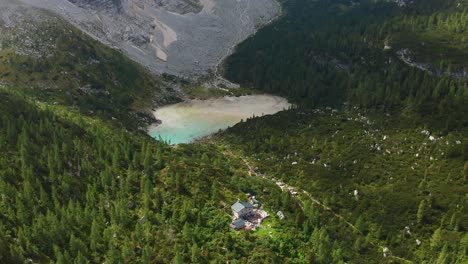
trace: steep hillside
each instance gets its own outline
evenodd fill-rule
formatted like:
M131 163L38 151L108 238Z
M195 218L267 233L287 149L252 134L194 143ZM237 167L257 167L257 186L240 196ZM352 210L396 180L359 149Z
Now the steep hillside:
M161 77L156 77L141 66L127 58L120 52L107 47L83 33L62 19L46 11L23 7L15 4L7 5L3 4L0 20L0 82L38 100L57 104L77 107L82 113L92 116L98 116L110 121L112 116L115 122L136 130L140 126L144 127L152 120L152 115L145 114L147 110L157 106L177 101L178 93L171 88L177 85Z
M140 134L109 126L100 120L84 116L70 108L29 100L8 90L1 90L0 95L0 152L6 154L0 157L0 261L7 263L39 262L72 263L132 262L137 263L198 263L217 262L248 263L411 263L464 263L467 248L466 203L464 197L467 174L465 162L467 158L466 129L445 134L436 130L427 131L422 122L396 115L385 118L356 109L348 111L293 109L278 115L250 120L234 127L209 144L184 145L171 147ZM230 230L230 204L239 199L246 200L245 193L253 193L271 215L256 232ZM274 214L281 209L286 218L280 221ZM383 248L390 248L389 256L383 257Z
M446 116L451 116L450 126L465 124L467 113L466 104L468 97L468 90L466 86L468 54L468 1L400 1L408 4L398 6L394 1L316 1L294 0L283 2L287 15L280 20L264 29L238 47L237 52L226 61L225 74L229 80L269 92L281 94L307 105L338 106L345 102L376 109L403 109L433 116L440 115L442 120Z
M155 73L167 73L188 78L198 78L206 75L215 70L221 60L229 53L231 48L239 43L252 34L261 26L267 23L280 13L280 7L276 0L245 0L237 1L205 0L201 1L189 0L122 0L116 1L110 0L88 1L79 0L75 1L63 0L10 0L24 3L28 6L33 6L53 11L74 24L84 31L105 43L120 49L131 58L148 68Z
M372 263L382 259L375 245L362 245L363 252L358 254L348 245L360 236L347 229L346 224L338 220L329 212L318 209L309 210L310 204L295 200L272 182L256 177L250 177L242 160L225 152L225 148L214 145L183 145L175 148L153 140L147 136L108 126L105 122L84 116L67 107L50 105L29 100L8 91L0 90L0 151L6 155L0 155L0 262L7 263L141 263L208 263L212 262L249 263L302 263L316 255L333 253L333 260L360 259ZM232 230L229 226L231 219L230 205L238 199L246 200L245 192L255 194L262 206L271 216L254 232ZM315 224L314 239L310 239L308 231L301 228L306 214L321 220ZM285 219L280 221L275 215L278 210L284 211ZM345 234L348 239L334 240L335 236Z
M144 110L178 100L179 80L171 76L156 77L118 51L107 47L52 13L10 0L0 1L0 263L354 263L466 263L468 252L467 180L468 176L468 123L466 67L466 1L400 1L293 0L283 1L286 16L246 41L226 63L226 76L247 86L287 96L296 104L292 109L270 116L249 119L200 143L172 146L153 139L137 129L150 121ZM263 10L265 16L257 21L251 15L269 1L161 1L161 10L151 1L115 1L22 0L54 10L93 34L122 48L137 60L143 58L153 61L156 55L147 53L153 48L168 54L167 62L156 61L153 68L193 74L196 65L202 73L212 68L231 46L253 31L253 20L261 23L272 17L272 9ZM228 226L232 220L231 204L252 195L269 215L255 231L235 231ZM230 92L199 87L190 91L189 96L199 97L223 95ZM167 46L147 46L160 32ZM175 39L168 22L187 31ZM180 42L183 36L198 38L195 42ZM206 60L191 64L195 57L208 55ZM249 89L238 89L233 94L251 93ZM218 24L227 29L217 36ZM165 51L176 51L177 60ZM181 14L170 13L171 7L179 10ZM214 49L205 43L218 44Z
M386 247L395 255L416 263L465 263L468 244L468 211L466 199L468 172L467 162L468 158L467 128L448 133L427 128L423 121L417 121L412 117L396 114L384 116L361 109L354 108L343 111L328 109L295 109L272 116L253 119L237 125L219 136L219 143L223 142L227 148L248 160L258 173L277 182L281 181L293 187L299 200L313 198L315 207L320 208L318 201L349 223L348 229L356 228L361 237L349 239L342 229L335 230L334 239L349 242L345 248L356 254L366 254L370 250L381 250ZM307 215L299 221L305 234L315 240L313 233L317 226L328 227L327 219ZM319 263L338 263L329 250L326 255L314 258ZM383 263L381 258L373 258L363 263ZM347 253L343 255L343 261L357 261Z
M273 116L251 119L221 133L215 140L237 156L241 156L260 177L273 181L287 192L294 193L297 201L311 200L314 207L330 211L360 237L351 239L339 229L332 237L338 241L351 240L345 248L354 254L363 254L377 247L387 258L372 258L364 261L356 259L347 253L338 258L330 251L319 253L315 250L310 263L338 263L342 262L383 263L391 255L397 258L396 263L463 263L467 262L468 216L466 199L468 170L468 108L467 65L468 59L468 1L345 1L339 0L325 1L290 0L282 1L286 14L281 19L265 28L238 46L236 52L226 60L224 74L229 80L264 91L286 96L298 104L296 108ZM307 215L298 220L304 232L313 241L321 240L314 233L318 226L328 228L323 219Z

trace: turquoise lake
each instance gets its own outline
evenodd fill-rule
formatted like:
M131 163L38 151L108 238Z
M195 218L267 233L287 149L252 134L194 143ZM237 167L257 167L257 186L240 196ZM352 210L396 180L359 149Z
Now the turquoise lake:
M253 96L228 97L205 100L191 100L157 109L154 113L155 117L163 123L156 125L152 125L149 129L149 135L156 139L161 139L173 144L190 143L197 139L214 133L232 126L241 121L253 116L259 116L273 114L288 108L290 105L285 98L267 95L251 95Z

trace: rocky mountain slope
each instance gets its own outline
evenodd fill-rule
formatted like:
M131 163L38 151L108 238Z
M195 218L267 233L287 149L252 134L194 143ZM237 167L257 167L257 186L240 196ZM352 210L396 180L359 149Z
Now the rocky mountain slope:
M60 17L48 11L19 5L14 1L0 2L0 86L8 87L17 92L23 93L37 101L46 102L55 105L72 105L85 115L110 119L129 128L145 127L148 122L153 122L152 115L145 114L148 109L177 101L180 96L176 90L178 86L173 78L170 79L155 75L137 63L127 58L123 53L109 47L91 38Z
M84 8L89 8L93 10L116 10L120 11L124 8L126 3L131 2L140 6L148 5L154 8L159 8L173 12L181 14L185 14L191 12L197 13L201 11L203 6L201 4L199 0L152 0L154 1L142 0L125 1L119 0L67 0L77 6Z
M242 0L230 1L208 0L108 0L91 1L87 0L8 0L19 1L27 6L33 6L53 11L79 27L79 28L103 42L122 50L133 59L141 63L156 73L167 73L190 78L198 77L213 71L222 59L230 52L231 48L255 32L257 28L270 21L280 13L281 6L274 0Z

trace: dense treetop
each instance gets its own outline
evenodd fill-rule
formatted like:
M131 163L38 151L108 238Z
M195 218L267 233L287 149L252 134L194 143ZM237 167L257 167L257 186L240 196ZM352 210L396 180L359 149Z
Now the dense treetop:
M339 0L325 1L294 0L284 2L286 15L276 22L265 28L239 46L236 53L226 60L225 74L230 80L268 92L281 94L308 106L338 106L345 102L379 110L404 110L445 120L447 128L466 124L468 92L466 81L468 50L468 5L466 1L412 1L403 8L389 1L343 1ZM409 66L398 57L409 56L416 66ZM460 78L464 73L466 78Z

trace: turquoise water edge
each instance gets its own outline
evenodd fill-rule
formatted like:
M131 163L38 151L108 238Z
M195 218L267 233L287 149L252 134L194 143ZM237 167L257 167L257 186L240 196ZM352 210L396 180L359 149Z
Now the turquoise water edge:
M285 98L267 95L254 95L252 96L228 97L206 100L192 100L160 108L154 112L155 117L163 122L159 125L152 125L149 129L149 135L156 139L160 139L172 144L190 143L200 138L214 133L234 125L242 120L254 116L259 116L273 114L288 108L290 105Z

